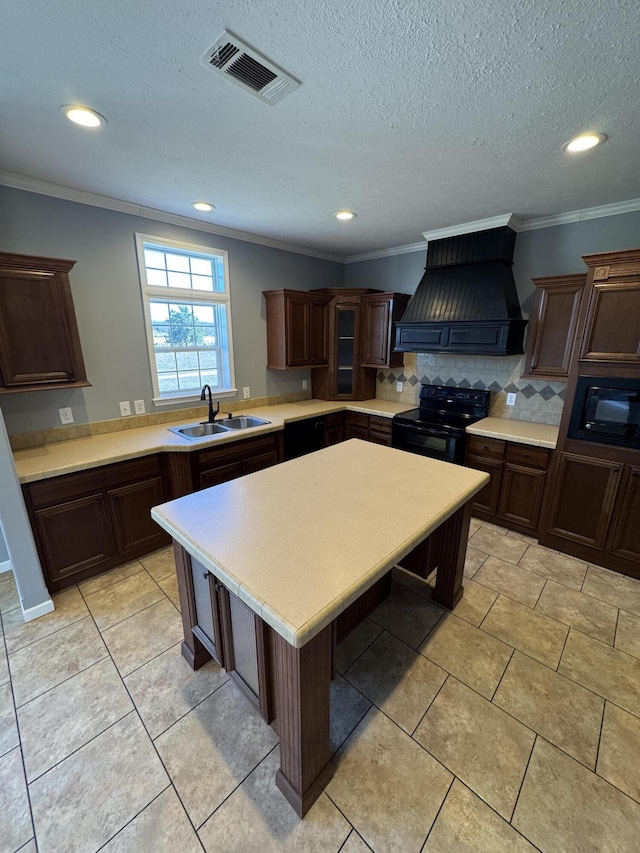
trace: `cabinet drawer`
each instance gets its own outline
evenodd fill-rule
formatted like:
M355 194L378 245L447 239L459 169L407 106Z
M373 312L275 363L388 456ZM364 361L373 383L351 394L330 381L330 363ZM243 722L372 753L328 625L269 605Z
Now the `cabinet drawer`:
M354 426L363 428L368 429L369 425L369 415L361 413L355 412L347 412L347 422L349 426Z
M506 457L507 461L526 466L546 469L549 458L549 451L541 448L528 445L518 444L509 442L507 446Z
M246 456L277 449L277 433L270 434L254 438L250 438L227 444L218 448L200 452L197 457L197 464L204 468L212 467L213 465L229 463L238 459L243 460Z
M502 459L504 455L507 441L473 435L469 436L468 450L470 454L485 456Z
M376 416L369 416L369 430L382 435L391 436L392 426L391 418Z
M44 480L26 485L34 507L39 507L111 488L124 484L160 475L160 464L157 456L149 456L125 462L96 468L85 471Z

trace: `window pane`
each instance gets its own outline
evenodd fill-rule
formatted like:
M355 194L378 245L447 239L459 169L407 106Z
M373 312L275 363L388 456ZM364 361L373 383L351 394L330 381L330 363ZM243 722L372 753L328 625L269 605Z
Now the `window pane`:
M151 286L167 286L167 276L166 271L149 268L146 269L147 276L147 283Z
M156 361L158 372L161 373L176 372L176 360L175 353L171 352L156 352Z
M213 306L209 305L203 305L193 304L193 312L196 322L206 324L214 324L214 315Z
M219 256L214 256L214 289L218 292L225 292L224 267L223 258Z
M211 346L216 346L216 331L214 326L204 326L196 325L196 337L198 345Z
M171 345L171 337L169 325L164 326L157 324L153 324L153 337L154 347L162 347Z
M150 311L152 323L157 323L168 322L169 318L169 307L168 303L159 301L150 301Z
M144 253L146 267L161 269L165 269L165 256L163 252L151 250L145 248Z
M213 281L211 277L207 277L199 275L193 275L192 278L192 285L194 290L207 291L213 291Z
M189 257L181 254L174 254L166 253L166 262L168 270L177 271L188 273L190 272L189 263Z
M217 350L206 350L204 351L200 351L199 358L200 369L205 370L217 367Z
M212 265L211 260L202 258L192 257L190 258L191 265L191 272L197 275L212 276Z
M169 272L168 275L169 286L172 287L184 289L191 289L191 278L188 273L176 272Z
M159 374L158 381L159 379L159 389L161 393L165 393L179 390L177 375L175 374Z
M178 371L197 370L199 369L198 352L178 352L176 355L176 359Z
M208 384L214 389L219 383L219 373L216 369L215 371L203 372L201 374L201 385Z
M194 372L188 371L190 372L178 372L178 379L180 390L191 390L195 389L200 390L203 383L201 383L199 370Z

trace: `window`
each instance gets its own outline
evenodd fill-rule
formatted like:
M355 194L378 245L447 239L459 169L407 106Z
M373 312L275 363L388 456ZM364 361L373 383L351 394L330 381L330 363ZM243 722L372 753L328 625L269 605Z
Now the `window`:
M213 394L219 396L236 394L234 379L227 252L165 240L136 234L138 258L155 403L160 405L199 397L203 385L209 384Z

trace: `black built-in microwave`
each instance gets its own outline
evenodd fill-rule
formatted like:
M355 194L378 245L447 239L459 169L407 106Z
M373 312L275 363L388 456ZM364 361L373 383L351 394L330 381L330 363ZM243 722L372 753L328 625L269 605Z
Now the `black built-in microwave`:
M583 376L578 379L568 432L569 438L640 449L640 379L632 378L604 378Z

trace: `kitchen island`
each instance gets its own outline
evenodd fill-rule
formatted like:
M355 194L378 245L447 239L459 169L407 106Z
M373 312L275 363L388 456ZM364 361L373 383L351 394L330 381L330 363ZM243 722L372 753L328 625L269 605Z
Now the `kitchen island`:
M276 783L300 816L304 815L331 777L329 742L329 690L333 667L332 658L339 620L354 611L362 615L386 593L390 569L437 530L438 554L434 600L452 609L462 595L462 578L469 522L469 500L488 482L488 474L354 439L153 508L151 517L174 538L185 639L182 654L196 668L212 656L219 660L280 735L280 766Z

